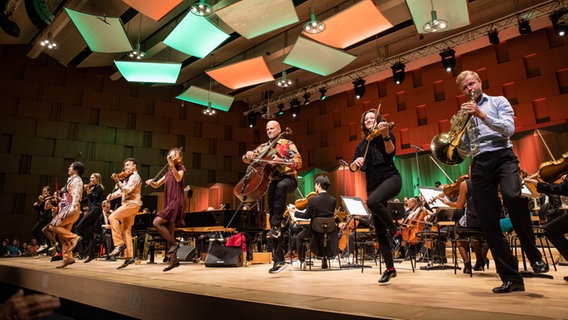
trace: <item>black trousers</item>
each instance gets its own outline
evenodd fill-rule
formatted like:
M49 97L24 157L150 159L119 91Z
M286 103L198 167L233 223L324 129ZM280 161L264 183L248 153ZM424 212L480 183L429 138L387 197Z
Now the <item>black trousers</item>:
M295 190L297 186L297 182L293 178L285 177L284 179L271 181L268 188L268 200L267 198L269 209L271 226L280 226L284 219L283 215L286 209L287 194ZM283 234L281 236L273 240L273 262L283 262L285 253L286 244Z
M566 233L568 233L568 215L566 213L562 215L547 223L544 228L545 229L545 233L549 241L553 244L564 259L568 261L568 241L565 236Z
M513 256L507 240L501 230L499 221L501 217L501 201L498 190L499 186L503 204L508 210L513 227L521 243L522 248L531 262L535 262L543 258L535 244L535 241L527 198L521 196L521 181L519 173L518 159L510 148L478 155L473 160L471 169L472 181L472 195L481 229L491 251L496 265L496 269L502 281L509 281L522 283L523 279L518 270L518 259Z
M392 239L395 234L396 230L393 222L393 218L386 208L388 200L394 197L400 192L402 185L402 181L400 176L394 175L385 180L373 190L367 190L368 194L367 205L372 213L372 218L377 238L379 245L379 249L384 260L387 268L394 268L394 264L391 245Z

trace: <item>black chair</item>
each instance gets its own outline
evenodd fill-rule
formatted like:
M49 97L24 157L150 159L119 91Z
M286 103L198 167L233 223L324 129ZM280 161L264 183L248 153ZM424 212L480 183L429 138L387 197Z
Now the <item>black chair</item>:
M341 264L339 256L338 241L338 235L337 228L334 217L317 217L312 219L311 224L311 229L312 233L310 239L309 251L308 255L309 263L308 262L310 271L312 265L311 258L312 253L317 256L321 257L323 261L329 260L329 258L337 257L340 268Z
M456 227L456 233L458 237L452 240L452 252L457 254L457 246L458 242L465 242L467 255L470 262L472 261L472 255L473 241L479 241L481 246L484 241L481 229L477 228ZM457 260L457 256L454 256L454 274L456 274L458 269L459 269ZM469 271L470 277L472 277L473 271L473 267ZM485 261L482 267L485 271Z
M436 215L436 221L430 222L432 226L431 230L426 230L416 233L416 235L424 244L428 243L432 243L432 251L438 251L438 259L439 265L434 266L432 255L428 255L428 265L420 268L422 270L455 269L455 266L446 265L445 250L445 243L450 233L455 225L453 218L455 211L454 209L441 209ZM452 257L455 261L457 255L452 244Z

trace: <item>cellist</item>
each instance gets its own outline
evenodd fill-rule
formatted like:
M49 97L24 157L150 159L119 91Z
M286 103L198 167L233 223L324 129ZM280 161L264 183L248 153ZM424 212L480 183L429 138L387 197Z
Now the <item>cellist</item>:
M270 217L271 228L267 234L268 237L273 239L273 253L272 257L274 264L268 273L277 273L286 268L285 260L284 256L285 252L285 242L282 236L282 223L284 220L284 213L286 209L286 202L287 194L294 191L297 187L298 176L297 171L302 165L302 160L297 148L291 140L281 138L276 141L282 131L279 122L272 120L266 124L266 130L269 141L260 145L255 149L251 151L247 151L242 158L245 163L249 164L253 161L267 161L271 169L271 173L269 177L268 194L267 198ZM261 154L266 155L263 159L257 159ZM272 145L272 150L266 150L271 147Z

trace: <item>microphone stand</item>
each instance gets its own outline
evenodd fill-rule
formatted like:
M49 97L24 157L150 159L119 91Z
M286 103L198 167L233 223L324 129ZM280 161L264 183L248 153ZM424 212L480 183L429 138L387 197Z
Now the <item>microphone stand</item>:
M421 175L420 172L420 168L418 158L418 151L423 151L422 148L419 147L414 145L410 145L415 149L415 157L417 169L418 174L417 179L417 183L415 186L416 190L420 185L420 179Z

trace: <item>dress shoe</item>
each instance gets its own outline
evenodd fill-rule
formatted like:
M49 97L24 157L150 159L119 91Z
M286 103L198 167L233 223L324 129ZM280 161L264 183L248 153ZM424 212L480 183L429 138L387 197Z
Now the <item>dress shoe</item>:
M470 274L472 273L472 267L471 262L465 262L464 264L463 273L466 274ZM476 269L474 268L473 268L474 271ZM477 267L477 264L476 265Z
M125 250L126 246L124 244L122 245L116 246L112 252L110 254L109 252L109 257L112 257L117 255Z
M135 263L135 259L133 258L127 258L121 266L117 267L117 269L121 269L126 267L131 264Z
M495 293L509 293L515 291L525 291L525 288L523 283L517 283L509 281L505 281L500 287L496 287L492 289L494 294Z
M549 266L544 261L540 260L537 261L531 264L532 268L535 273L545 273L549 271Z
M392 278L396 277L397 275L397 273L395 269L387 269L383 274L381 278L377 281L380 283L386 283Z
M174 265L170 265L162 270L165 272L172 270L172 269L180 266L180 262L178 261L173 264Z
M81 239L81 236L78 235L71 241L70 246L66 252L72 252L75 248Z
M83 263L88 263L95 259L95 257L93 256L88 256Z
M563 279L568 282L568 276L565 276Z
M327 260L328 259L324 258L322 260L322 266L321 264L322 269L328 269L328 265Z
M69 265L75 263L75 260L72 258L66 258L68 259L63 259L63 263L60 265L55 267L58 268L64 268Z

